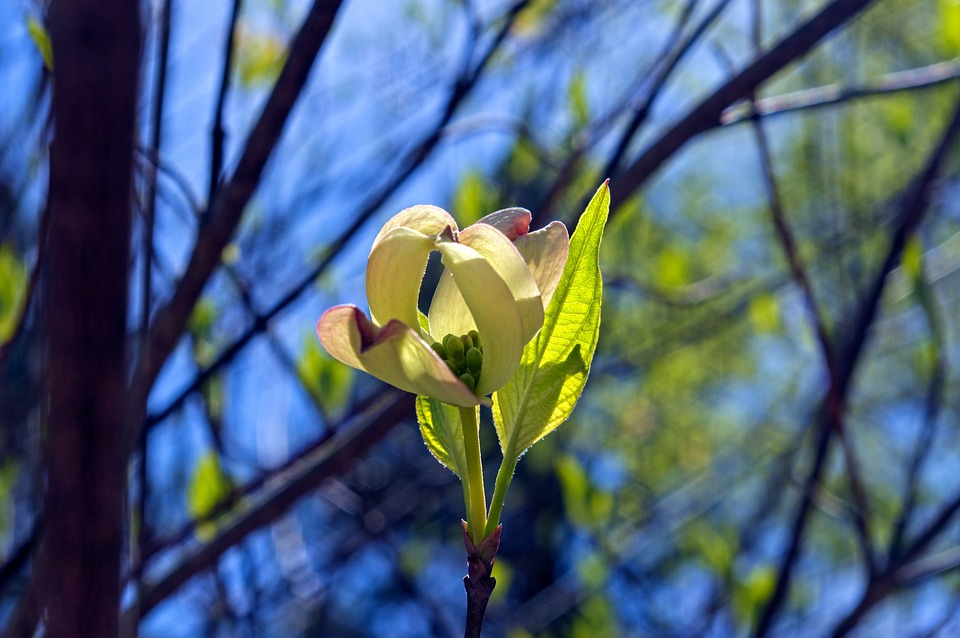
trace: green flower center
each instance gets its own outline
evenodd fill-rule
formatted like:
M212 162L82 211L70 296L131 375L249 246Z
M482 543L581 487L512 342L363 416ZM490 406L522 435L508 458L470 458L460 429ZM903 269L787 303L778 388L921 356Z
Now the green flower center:
M448 334L443 338L442 342L434 342L431 347L470 390L474 391L479 380L482 367L483 349L479 334L476 330L471 330L468 334L459 336Z

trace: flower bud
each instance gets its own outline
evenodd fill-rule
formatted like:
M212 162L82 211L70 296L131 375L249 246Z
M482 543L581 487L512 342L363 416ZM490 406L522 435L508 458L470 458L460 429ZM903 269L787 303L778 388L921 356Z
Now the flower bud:
M471 373L474 377L478 378L481 371L483 355L478 348L474 347L468 350L465 355L465 360L467 371Z
M447 334L443 340L443 345L449 359L453 361L458 362L462 360L464 356L464 351L463 344L459 338L451 334Z
M443 346L440 342L432 342L431 347L438 355L442 360L447 358L446 352Z
M462 373L459 378L471 391L474 391L476 387L476 382L473 376L469 373Z

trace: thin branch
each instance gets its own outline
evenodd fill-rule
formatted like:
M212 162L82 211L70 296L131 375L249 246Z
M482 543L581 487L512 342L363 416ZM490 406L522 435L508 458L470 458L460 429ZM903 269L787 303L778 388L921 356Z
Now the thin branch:
M653 77L650 88L631 120L621 135L616 147L601 174L604 177L615 174L642 124L646 122L653 104L678 64L700 39L707 30L719 17L731 0L718 0L711 10L682 42L677 42L664 56ZM680 22L676 36L679 41L679 28L684 22ZM687 8L692 10L692 2ZM689 17L686 11L684 17Z
M955 80L960 79L960 58L916 68L892 73L882 76L871 83L860 86L847 87L839 84L810 88L786 94L757 99L754 105L755 112L751 113L749 103L735 105L726 109L720 117L720 125L727 126L749 121L756 115L764 119L785 114L839 104L856 99L893 94L938 86Z
M760 155L764 186L767 192L770 212L777 239L786 257L792 278L801 291L812 318L825 368L828 374L828 393L834 393L838 390L837 375L838 371L835 359L834 348L826 328L825 318L819 307L796 241L785 214L774 171L769 143L760 119L753 119L752 126ZM837 413L831 420L836 428L836 433L841 442L846 461L853 503L851 511L857 537L869 574L873 574L877 568L868 528L869 509L867 497L858 463L847 434L842 413ZM844 402L834 395L828 403L841 406Z
M141 356L133 390L134 402L139 406L145 405L147 392L181 335L192 310L212 272L220 262L221 253L229 241L247 204L258 186L264 168L279 141L287 120L308 78L314 62L333 24L342 0L315 0L292 44L285 64L261 114L248 137L233 174L212 202L185 271L170 301L158 311L150 333L149 348Z
M868 334L879 307L879 302L890 273L899 261L907 238L918 226L928 208L930 192L946 155L960 129L960 102L958 102L951 119L923 168L914 178L899 198L898 224L891 238L887 253L859 307L855 322L837 361L836 392L829 392L822 407L825 414L824 424L820 431L813 463L804 483L803 495L796 514L785 554L779 569L773 593L762 614L753 635L758 638L767 634L775 617L786 599L810 509L812 489L817 482L823 469L831 433L837 429L830 419L843 413L841 403L845 398L867 340ZM940 532L960 506L960 495L956 501L950 504L904 554L903 561L911 560ZM851 615L863 613L891 591L882 577L869 579L868 593L861 602L867 609L857 607ZM854 626L841 624L837 628L841 635Z
M289 470L289 474L267 484L261 492L252 496L246 506L232 521L225 523L213 539L190 552L158 581L146 584L140 602L141 613L146 614L195 575L214 566L221 555L253 531L271 522L288 510L296 501L313 490L326 478L342 473L368 449L383 438L397 424L414 413L411 397L397 391L390 391L381 395L369 411L359 416L356 421L339 433L330 442Z
M920 472L933 448L937 421L943 401L948 372L946 359L944 355L946 344L942 322L936 306L933 289L924 279L923 267L916 275L915 291L927 320L929 330L935 348L933 366L927 390L922 428L913 451L904 486L901 510L893 529L889 552L889 562L895 560L901 550L907 526L914 511L918 497L918 485Z
M214 109L214 121L211 132L211 164L209 177L208 202L212 202L216 195L222 171L225 136L223 125L223 117L227 94L229 90L238 19L241 10L242 0L233 0L231 12L224 45L224 56L219 89L216 103Z
M252 339L265 330L269 321L298 298L305 291L311 288L318 277L325 271L351 238L379 208L414 172L430 155L442 137L443 132L458 107L469 94L481 76L482 72L504 40L517 16L530 0L521 0L513 5L498 33L475 67L465 68L455 83L441 117L433 129L405 156L395 174L361 206L351 225L328 245L320 262L267 311L253 318L253 324L224 350L208 367L197 373L188 386L160 411L147 417L145 426L150 427L166 418L180 407L191 394L201 387L206 378L231 361Z
M804 55L831 32L871 4L875 0L833 0L807 20L688 112L680 121L666 131L620 174L609 176L614 187L615 203L611 215L616 213L618 203L625 201L646 183L659 167L695 136L719 125L722 112L736 101L746 98L761 85L787 65Z
M155 217L157 198L157 169L155 163L148 163L147 186L143 214L143 230L141 250L141 315L138 339L141 353L145 351L149 334L149 322L152 304L152 287ZM171 22L172 0L165 0L162 5L159 25L157 61L149 152L150 157L158 157L162 141L162 129L171 33ZM138 442L140 462L138 473L140 495L136 513L139 520L136 543L132 556L138 581L142 565L142 549L149 531L146 518L146 505L149 493L147 437L143 435Z

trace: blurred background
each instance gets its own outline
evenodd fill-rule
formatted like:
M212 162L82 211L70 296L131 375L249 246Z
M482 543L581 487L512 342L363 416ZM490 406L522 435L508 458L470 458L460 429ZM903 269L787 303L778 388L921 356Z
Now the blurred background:
M508 497L485 635L511 637L680 636L952 636L960 632L960 397L957 380L960 291L960 124L960 3L956 0L347 0L331 4L337 14L288 119L216 268L149 390L145 424L130 463L124 605L139 621L140 636L454 636L463 629L463 498L457 478L431 458L420 437L409 398L328 358L313 331L321 311L336 303L364 303L365 258L380 224L405 206L426 202L448 208L462 226L508 205L530 208L537 227L558 218L572 229L588 198L608 176L614 203L600 256L605 283L600 343L586 389L572 418L522 457ZM144 43L140 95L129 328L132 342L173 296L217 200L242 169L252 131L285 64L306 55L296 36L312 6L303 0L151 1L142 4ZM31 0L0 0L0 389L0 624L21 614L42 511L42 385L37 289L47 194L51 80L45 5ZM480 429L489 491L501 457L488 411Z

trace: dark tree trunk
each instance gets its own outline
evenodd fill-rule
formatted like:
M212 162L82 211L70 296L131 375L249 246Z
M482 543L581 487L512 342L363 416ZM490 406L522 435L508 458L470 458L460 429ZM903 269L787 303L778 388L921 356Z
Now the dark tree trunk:
M47 477L45 538L41 550L38 597L44 609L48 635L59 637L118 636L121 556L124 536L123 504L126 472L123 454L124 402L127 364L125 351L131 223L132 166L141 32L138 1L54 0L49 11L54 58L53 109L55 130L51 150L50 193L51 208L44 316L47 334L46 371L49 410L45 446Z

